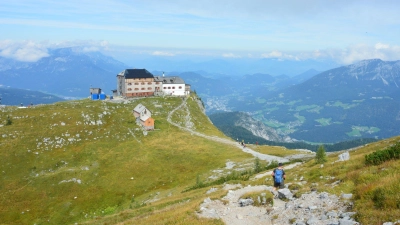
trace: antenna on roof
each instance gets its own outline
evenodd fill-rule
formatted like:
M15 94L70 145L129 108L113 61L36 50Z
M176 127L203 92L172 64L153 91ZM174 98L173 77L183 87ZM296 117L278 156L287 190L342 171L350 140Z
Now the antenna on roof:
M163 78L164 76L164 71L163 73Z

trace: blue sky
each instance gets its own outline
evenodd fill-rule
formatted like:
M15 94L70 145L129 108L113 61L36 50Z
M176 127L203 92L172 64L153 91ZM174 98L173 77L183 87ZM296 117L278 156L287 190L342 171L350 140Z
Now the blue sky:
M155 0L138 1L118 0L70 0L66 1L48 0L15 0L0 2L0 56L26 61L34 61L46 56L48 48L76 46L82 46L88 51L98 50L115 57L158 55L171 58L197 56L205 57L246 58L277 58L289 60L299 60L321 58L330 58L345 64L368 58L380 58L384 60L400 60L400 1L348 0L289 0L285 1L255 0L204 0L200 1L174 0L167 1Z

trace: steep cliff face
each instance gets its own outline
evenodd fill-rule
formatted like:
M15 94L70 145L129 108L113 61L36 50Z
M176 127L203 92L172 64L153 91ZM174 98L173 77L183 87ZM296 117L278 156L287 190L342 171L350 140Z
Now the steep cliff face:
M252 117L249 115L245 113L238 113L238 119L235 123L235 126L239 126L249 131L254 135L260 137L269 141L284 142L291 142L293 141L289 136L278 133L274 128L268 127L264 124L261 122L256 120Z

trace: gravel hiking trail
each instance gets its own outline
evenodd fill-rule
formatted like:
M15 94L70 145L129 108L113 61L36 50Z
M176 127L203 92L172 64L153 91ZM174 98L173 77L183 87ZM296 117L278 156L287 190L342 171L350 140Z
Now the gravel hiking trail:
M234 146L241 149L242 151L250 154L262 160L264 160L270 162L275 161L284 163L289 161L288 159L271 155L263 154L255 151L248 147L243 147L242 145L235 141L228 139L214 136L210 136L196 131L194 130L189 126L185 127L178 124L172 121L171 117L175 111L181 108L185 108L187 109L187 105L186 104L187 98L185 98L181 104L171 111L169 113L167 119L168 122L173 125L180 128L181 129L189 132L194 135L195 135L212 140L217 142L226 144ZM186 111L188 115L187 118L190 118L190 114L189 110L187 110Z

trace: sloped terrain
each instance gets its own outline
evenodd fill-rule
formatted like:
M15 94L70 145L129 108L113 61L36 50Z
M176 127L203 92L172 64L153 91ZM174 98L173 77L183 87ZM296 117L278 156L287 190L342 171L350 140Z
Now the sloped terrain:
M22 109L11 107L2 108L0 119L4 125L9 116L13 124L0 127L1 181L0 190L2 194L0 215L3 223L25 224L30 223L42 223L48 220L55 224L76 222L112 213L125 208L142 206L154 193L175 194L195 179L196 175L207 172L224 164L227 158L234 160L251 157L235 148L217 143L192 135L171 125L166 121L168 112L183 102L180 98L147 98L136 101L121 103L80 100ZM142 103L152 111L156 122L156 130L145 135L135 122L132 112L137 103ZM215 135L224 136L209 124L196 103L191 109L195 110L192 117L198 130L205 129Z
M0 121L4 124L0 128L0 170L2 174L0 182L0 217L3 224L70 224L74 223L89 224L222 224L222 220L201 218L196 214L205 198L216 199L226 195L226 191L218 184L188 190L198 184L212 182L215 175L222 176L251 170L255 167L253 155L245 153L246 148L239 148L214 127L203 113L197 96L192 96L185 100L178 98L147 98L131 100L97 101L84 100L64 102L22 109L15 107L0 108ZM303 181L300 191L306 193L313 188L335 194L342 192L356 194L354 210L359 212L359 218L361 222L392 221L399 209L389 201L382 205L391 209L379 214L380 209L363 208L363 205L375 205L370 194L379 188L384 179L383 193L386 199L396 199L393 189L399 185L397 160L384 165L385 170L363 165L364 154L395 144L399 140L394 138L359 148L347 163L334 163L337 159L337 155L331 155L327 164L323 168L311 161L288 171L287 183L297 183L301 176ZM154 131L144 132L136 124L131 111L139 102L149 108L156 122ZM227 183L247 185L271 185L268 171L249 180L231 180ZM259 146L247 146L262 154L269 154L281 156L296 154L281 147ZM258 167L264 170L268 162L262 162ZM374 175L373 171L386 171L380 176ZM339 181L334 187L324 185ZM6 125L7 118L11 118L11 125ZM373 218L366 216L372 213L378 215ZM363 185L370 185L367 190L362 189ZM226 143L215 140L226 139ZM205 135L210 138L205 138L197 134Z

